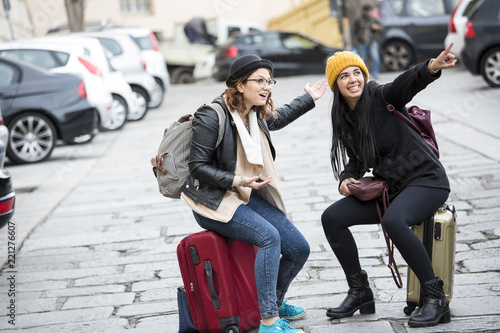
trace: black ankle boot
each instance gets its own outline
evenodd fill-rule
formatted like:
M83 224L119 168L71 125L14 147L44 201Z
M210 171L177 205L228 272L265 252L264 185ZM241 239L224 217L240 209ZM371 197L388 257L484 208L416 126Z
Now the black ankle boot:
M347 317L351 317L359 308L361 314L371 314L375 313L375 304L372 291L369 286L368 279L366 272L362 270L362 271L353 275L347 276L347 280L349 287L348 295L346 297L339 307L328 309L326 315L331 318L335 319Z
M443 282L439 277L431 280L421 283L421 287L424 295L424 300L423 305L420 311L417 315L411 317L408 322L408 325L412 327L425 327L438 325L440 323L449 323L451 320L449 306L443 288Z

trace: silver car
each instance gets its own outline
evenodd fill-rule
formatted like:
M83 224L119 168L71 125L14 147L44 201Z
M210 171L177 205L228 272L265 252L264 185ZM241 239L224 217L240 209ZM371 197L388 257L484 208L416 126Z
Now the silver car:
M139 48L129 35L107 32L86 32L84 33L78 33L75 35L93 37L98 39L101 43L112 55L111 62L113 67L122 73L125 79L131 86L139 103L141 103L142 108L135 114L129 112L128 117L129 120L138 120L143 118L149 108L148 103L155 104L160 103L163 98L163 91L157 89L157 84L153 76L146 71L146 64L142 56Z
M159 51L158 40L151 29L144 27L110 27L102 30L108 32L119 33L129 35L136 43L139 47L144 60L146 63L146 70L154 77L157 84L157 89L161 89L163 97L170 87L170 78L165 60L163 54ZM158 98L149 102L149 107L154 108L159 107L163 99Z

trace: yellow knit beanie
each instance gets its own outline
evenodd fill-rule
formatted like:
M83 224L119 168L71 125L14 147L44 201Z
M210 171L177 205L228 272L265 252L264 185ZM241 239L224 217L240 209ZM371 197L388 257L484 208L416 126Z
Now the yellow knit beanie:
M369 77L369 73L367 68L362 58L353 52L349 51L340 51L335 53L335 54L328 58L327 63L326 70L326 74L330 88L333 92L333 85L341 71L346 68L352 66L356 66L360 68L364 73L367 81Z

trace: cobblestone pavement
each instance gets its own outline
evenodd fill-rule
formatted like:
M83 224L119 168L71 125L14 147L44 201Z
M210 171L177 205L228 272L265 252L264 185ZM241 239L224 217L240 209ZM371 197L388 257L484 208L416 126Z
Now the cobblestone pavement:
M17 192L16 214L10 231L16 245L15 265L5 266L0 275L0 331L49 332L178 332L176 288L182 284L175 253L176 246L183 237L200 230L187 207L180 201L163 198L158 192L149 161L156 152L164 127L183 114L188 114L223 90L222 83L200 83L186 86L173 86L161 108L150 112L143 121L128 124L120 132L102 133L87 145L57 147L51 160L37 165L6 166L12 173ZM481 78L471 76L461 69L453 69L416 98L415 104L432 109L443 162L450 177L452 192L449 201L458 210L458 219L454 292L451 304L452 322L431 328L416 329L407 327L408 317L403 313L406 297L405 289L396 288L386 264L387 252L379 225L352 228L359 246L361 261L376 297L377 313L330 321L325 315L325 309L340 303L345 296L347 286L341 269L325 239L320 222L321 212L339 197L329 162L330 123L328 113L332 98L329 92L317 103L317 108L283 130L272 134L278 153L276 164L290 217L310 242L312 252L306 265L292 285L287 296L290 302L308 308L308 317L293 323L308 333L339 332L500 332L500 279L498 258L500 254L500 111L500 91L486 87ZM300 92L306 81L314 82L321 76L281 78L273 91L276 103L286 103ZM7 262L8 227L0 230L1 263ZM404 260L397 254L396 260L400 264L406 286ZM395 74L381 74L381 81L391 80Z

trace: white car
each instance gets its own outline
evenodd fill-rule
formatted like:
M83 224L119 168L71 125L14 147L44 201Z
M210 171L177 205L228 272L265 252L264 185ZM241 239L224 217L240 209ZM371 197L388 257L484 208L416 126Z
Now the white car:
M141 50L141 53L146 64L146 70L154 77L157 84L157 89L161 89L162 93L162 98L168 90L170 86L170 78L165 60L163 54L159 51L158 40L151 29L144 27L111 27L109 28L104 28L103 31L117 33L127 34L134 40ZM158 99L149 101L149 107L154 108L159 107L163 99Z
M127 119L128 112L135 113L139 111L141 107L140 103L138 104L134 94L130 86L126 81L121 72L114 69L110 62L111 55L107 56L108 51L102 46L98 39L87 37L81 37L76 38L71 35L64 35L60 36L46 37L32 39L31 41L46 44L55 44L79 47L83 47L83 52L91 57L95 65L99 67L106 86L111 91L113 99L112 110L112 116L108 123L102 126L108 130L115 130L123 127Z
M105 126L112 118L112 105L113 99L110 91L105 84L99 69L92 61L92 59L84 54L77 48L69 46L53 45L46 45L39 43L35 43L28 41L0 43L0 55L9 57L24 61L43 68L53 73L70 73L80 75L84 81L87 92L87 98L90 104L96 108L99 114L101 127Z
M448 33L445 39L444 43L446 48L452 43L454 44L451 49L451 53L453 53L456 57L460 57L462 50L463 50L465 41L464 40L465 27L468 20L467 16L468 12L471 8L474 3L474 0L461 0L459 4L455 8L451 14L448 26Z
M75 35L97 38L101 43L112 55L111 62L112 66L123 74L125 80L129 83L137 98L141 103L142 107L140 111L135 114L129 112L128 117L129 120L138 120L144 117L148 109L148 103L163 99L163 91L158 91L156 82L153 76L146 71L146 65L139 48L129 35L107 32L85 32L83 33L75 33Z

